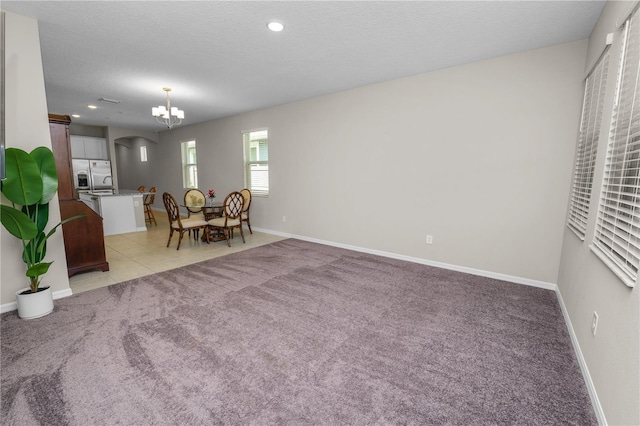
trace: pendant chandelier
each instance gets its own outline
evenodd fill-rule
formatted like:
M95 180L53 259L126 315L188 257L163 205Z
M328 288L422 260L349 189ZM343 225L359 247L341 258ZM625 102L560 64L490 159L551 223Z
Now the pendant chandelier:
M171 88L166 87L162 89L166 92L166 106L162 105L152 108L152 116L154 116L159 123L165 125L170 129L175 126L180 124L184 118L184 111L180 110L176 107L171 107L169 93L171 90Z

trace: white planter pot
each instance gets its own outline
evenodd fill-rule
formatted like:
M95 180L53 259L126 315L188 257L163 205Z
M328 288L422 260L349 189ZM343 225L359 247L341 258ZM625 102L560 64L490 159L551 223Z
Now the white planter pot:
M16 292L16 297L18 316L22 319L35 319L46 315L52 312L54 307L53 302L52 292L50 287L40 287L40 291L34 293L20 294L25 291L29 291L29 288L24 288Z

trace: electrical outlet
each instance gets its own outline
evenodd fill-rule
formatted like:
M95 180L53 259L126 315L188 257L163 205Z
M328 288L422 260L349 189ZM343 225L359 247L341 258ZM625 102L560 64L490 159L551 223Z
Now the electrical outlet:
M426 244L433 244L433 236L431 235L426 235Z
M285 223L287 222L287 218L286 216L282 216L282 222Z
M593 316L591 328L592 333L595 337L597 331L598 321L599 318L597 313L595 310L593 313Z

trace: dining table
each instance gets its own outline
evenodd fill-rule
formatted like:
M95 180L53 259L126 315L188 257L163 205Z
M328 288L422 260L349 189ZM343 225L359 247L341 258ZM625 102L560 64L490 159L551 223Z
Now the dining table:
M223 202L215 200L209 202L208 205L202 207L202 212L206 221L223 216L224 211L223 206ZM224 233L221 229L217 229L209 228L206 232L210 233L208 234L209 241L217 242L216 241L226 240ZM206 241L207 237L206 233L202 237L202 241Z

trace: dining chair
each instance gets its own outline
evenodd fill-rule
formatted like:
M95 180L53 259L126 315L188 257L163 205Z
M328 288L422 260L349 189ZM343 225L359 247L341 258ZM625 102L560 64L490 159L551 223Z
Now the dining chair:
M252 232L249 215L249 211L251 203L252 196L251 191L247 188L245 188L240 191L244 199L244 203L243 208L241 214L241 221L247 223L250 232L252 235Z
M206 199L204 193L198 189L190 189L185 192L184 197L184 205L187 211L188 218L192 216L190 215L202 214L202 207L204 207L206 203Z
M240 192L234 191L227 195L223 203L224 216L212 219L207 222L212 229L213 230L222 230L224 234L228 246L231 247L230 239L231 231L235 228L239 228L244 243L246 242L243 233L241 215L244 202L244 198Z
M143 203L144 205L145 219L145 223L154 224L157 226L157 224L154 213L152 207L155 200L155 196L157 189L155 186L149 189L147 194L144 195L144 199Z
M202 218L197 217L184 219L181 220L179 206L174 197L169 193L165 192L163 195L163 202L167 211L168 218L170 229L170 233L167 245L169 247L172 236L175 231L179 231L179 240L176 250L179 250L181 242L185 232L193 229L194 230L204 229L204 233L209 224ZM208 237L205 241L209 242Z
M187 211L187 219L197 215L197 217L204 220L204 213L202 209L206 203L206 199L204 193L198 189L190 189L185 192L184 197L184 205ZM194 232L194 236L197 240L199 233L197 229ZM189 231L189 236L191 236L191 232Z
M140 185L142 186L139 186L137 190L140 192L145 192L146 187L144 185Z

